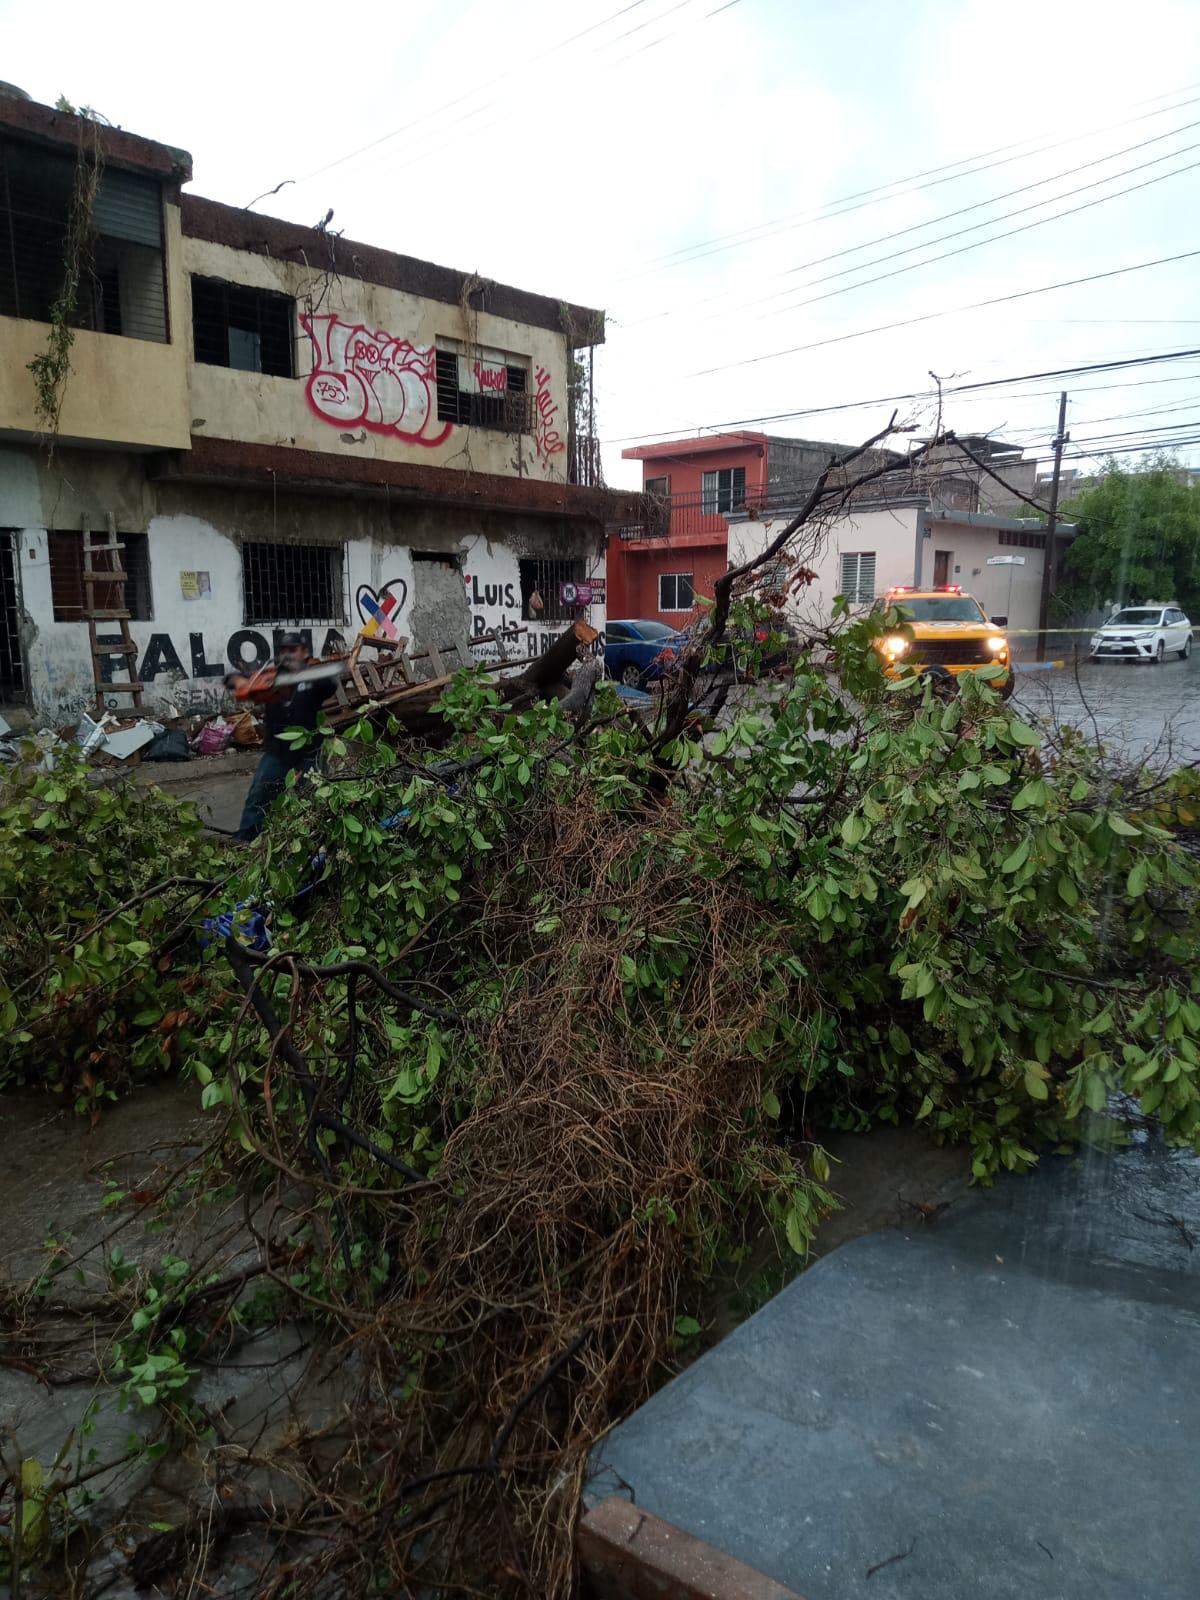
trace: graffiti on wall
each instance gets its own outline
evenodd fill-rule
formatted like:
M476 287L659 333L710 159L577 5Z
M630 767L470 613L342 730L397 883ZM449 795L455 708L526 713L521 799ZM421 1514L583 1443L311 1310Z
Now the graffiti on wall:
M535 445L539 457L544 461L565 450L565 444L556 426L559 407L552 397L549 372L539 364L535 371L534 427Z
M323 655L344 652L347 647L344 632L333 626L326 630L319 651L315 650L313 630L309 628L292 629L276 626L269 635L260 629L242 628L229 633L221 655L213 656L202 632L189 632L186 649L179 649L169 633L157 632L150 635L139 663L138 680L150 685L159 679L173 682L214 680L217 688L227 672L253 670L270 662L277 654L286 633L299 632L310 651ZM102 681L112 682L119 658L106 657L102 659ZM122 681L118 671L115 681Z
M301 315L300 321L314 345L314 365L305 389L310 408L323 420L342 429L359 425L376 432L393 434L405 442L431 447L441 444L451 433L451 424L437 421L436 359L434 346L420 347L383 331L372 332L365 325L348 323L333 315Z
M363 626L362 631L367 638L382 637L395 641L399 636L398 621L407 599L408 586L403 577L386 581L378 591L368 584L359 585L356 596L356 607Z
M539 622L523 619L519 585L509 580L485 578L476 573L464 575L471 621L473 655L480 661L495 661L545 653L559 637L565 625L561 622ZM594 653L602 654L604 641L602 633L592 648Z

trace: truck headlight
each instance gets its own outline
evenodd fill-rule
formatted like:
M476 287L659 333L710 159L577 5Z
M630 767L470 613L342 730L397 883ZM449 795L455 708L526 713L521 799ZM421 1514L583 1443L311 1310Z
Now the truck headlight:
M902 636L890 636L885 639L885 649L890 658L895 659L906 653L909 647L909 641Z
M998 655L1007 651L1007 641L1005 637L999 636L993 636L987 639L987 647L994 654Z

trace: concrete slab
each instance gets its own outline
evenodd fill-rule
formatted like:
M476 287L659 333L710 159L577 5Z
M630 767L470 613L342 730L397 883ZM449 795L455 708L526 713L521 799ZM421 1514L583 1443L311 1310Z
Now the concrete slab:
M813 1600L961 1600L972 1594L995 1600L1189 1600L1200 1590L1200 1384L1200 1162L1144 1138L1127 1152L1048 1162L1033 1178L1010 1180L960 1203L932 1223L859 1239L828 1255L613 1432L594 1454L589 1505L614 1492Z

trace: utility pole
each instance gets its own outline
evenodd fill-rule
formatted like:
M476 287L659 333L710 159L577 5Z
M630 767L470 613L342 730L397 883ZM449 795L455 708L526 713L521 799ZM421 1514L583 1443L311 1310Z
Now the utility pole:
M1046 657L1046 635L1048 627L1049 604L1056 565L1056 530L1063 446L1069 437L1065 432L1067 392L1060 393L1057 433L1053 441L1054 460L1046 529L1040 600L1036 659L1043 662Z

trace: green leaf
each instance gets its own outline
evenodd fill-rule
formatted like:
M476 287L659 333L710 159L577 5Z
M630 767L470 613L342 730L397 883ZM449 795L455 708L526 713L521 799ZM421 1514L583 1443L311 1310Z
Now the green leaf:
M1025 747L1036 747L1040 745L1041 738L1037 731L1023 722L1015 719L1010 722L1007 730L1008 736L1012 743Z
M1059 876L1056 882L1056 889L1059 897L1068 907L1075 908L1079 902L1079 892L1074 880L1064 873Z
M1082 1032L1092 1035L1100 1035L1109 1031L1113 1025L1113 1015L1111 1007L1107 1007L1097 1015L1082 1025Z
M1033 806L1045 807L1050 795L1050 791L1045 779L1039 777L1027 782L1012 800L1011 804L1013 811L1026 809Z
M934 1104L932 1099L927 1093L924 1097L916 1114L916 1120L920 1120L931 1114L934 1108Z
M1046 1077L1045 1069L1035 1062L1026 1062L1024 1070L1024 1083L1026 1091L1031 1098L1042 1101L1047 1100L1049 1093Z
M980 787L982 782L981 774L977 771L969 769L962 772L959 778L958 785L960 792L966 792Z
M767 1115L773 1119L778 1119L781 1113L781 1106L777 1095L771 1089L763 1093L762 1102L763 1108Z
M1130 870L1127 879L1127 892L1130 897L1139 897L1144 894L1148 883L1149 871L1147 862L1143 859L1139 859Z
M1029 839L1025 837L1005 859L1001 865L1001 872L1005 874L1011 874L1020 870L1029 859L1030 847Z
M680 1338L690 1338L698 1336L702 1331L700 1322L693 1316L677 1316L674 1325L674 1331Z
M1107 814L1107 822L1113 833L1121 837L1141 837L1141 830L1131 824L1123 817L1117 813L1111 812Z
M860 843L867 833L867 824L862 816L852 813L844 819L841 828L841 835L846 845L853 847Z
M900 893L907 895L906 911L912 911L925 898L928 891L928 884L923 878L915 877L908 880L900 886Z
M807 1255L811 1234L799 1212L795 1199L787 1210L785 1221L785 1234L790 1247L797 1256Z
M1097 1072L1090 1072L1086 1080L1085 1097L1088 1108L1097 1113L1102 1112L1105 1108L1107 1100L1107 1087L1101 1074Z

